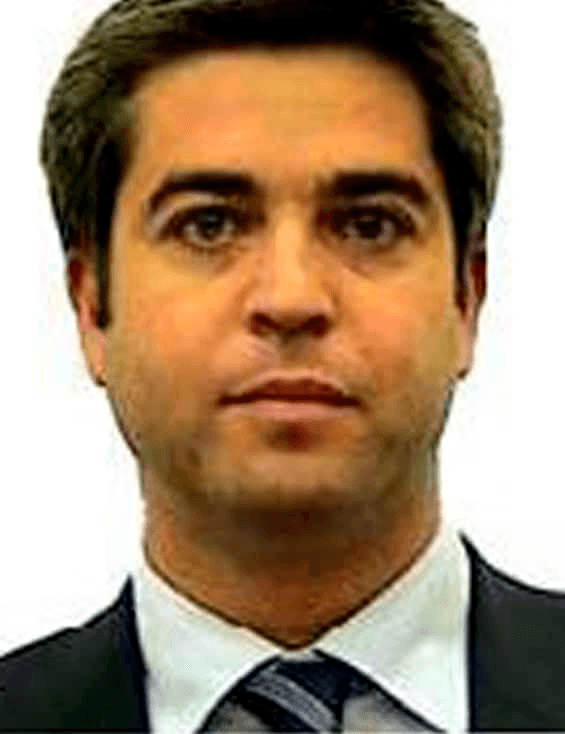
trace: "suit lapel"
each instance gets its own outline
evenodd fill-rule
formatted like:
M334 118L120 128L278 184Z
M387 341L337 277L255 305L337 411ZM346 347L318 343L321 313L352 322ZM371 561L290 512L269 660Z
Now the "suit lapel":
M112 726L122 730L149 731L148 711L145 688L146 669L144 664L137 632L133 598L132 581L130 577L123 588L116 610L117 621L116 628L111 640L112 655L110 660L111 674L107 677L108 687L106 694L109 705L108 710Z
M93 636L88 645L88 635L83 636L83 648L88 648L90 670L86 673L91 683L71 717L81 724L82 729L120 731L149 731L149 726L145 684L146 670L142 658L137 631L133 599L132 581L129 577L116 602L102 615L87 625ZM84 665L86 661L78 656L82 669L81 676L85 676Z

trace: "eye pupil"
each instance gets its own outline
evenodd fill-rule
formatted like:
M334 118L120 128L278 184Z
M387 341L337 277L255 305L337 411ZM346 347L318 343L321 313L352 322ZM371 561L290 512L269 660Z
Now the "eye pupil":
M196 219L195 224L201 234L208 239L213 237L221 231L224 223L224 219L220 213L216 211L208 211L200 214L198 218Z
M391 241L402 232L402 227L394 220L392 216L382 212L367 212L358 214L353 213L349 219L344 229L346 236L353 238L372 239L387 243Z
M381 233L391 234L392 223L388 220L386 220L381 217L370 215L363 215L359 221L359 228L362 234L366 236L369 236Z

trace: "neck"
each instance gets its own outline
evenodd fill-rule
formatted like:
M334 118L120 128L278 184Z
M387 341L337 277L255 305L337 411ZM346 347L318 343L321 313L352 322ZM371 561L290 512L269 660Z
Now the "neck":
M142 478L147 505L144 549L147 560L154 570L184 596L231 622L245 626L287 648L299 648L311 643L330 627L342 622L376 597L408 569L427 547L437 532L440 515L435 471L431 484L415 486L413 481L400 492L397 485L374 500L325 509L307 508L288 510L220 508L216 504L203 508L187 507L146 472Z

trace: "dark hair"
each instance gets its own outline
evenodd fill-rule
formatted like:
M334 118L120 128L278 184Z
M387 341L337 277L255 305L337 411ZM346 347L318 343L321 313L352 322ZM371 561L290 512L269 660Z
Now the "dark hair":
M95 21L69 56L50 95L41 138L41 160L48 179L51 200L65 251L85 244L95 245L99 291L98 325L104 327L108 322L108 265L110 230L117 191L126 171L132 146L133 112L130 98L146 73L179 57L203 50L255 47L268 49L328 45L367 48L379 58L398 62L410 73L427 102L434 153L445 177L456 234L457 289L464 288L464 267L471 243L484 240L500 173L501 155L501 112L488 57L477 36L477 27L434 0L205 0L119 0Z

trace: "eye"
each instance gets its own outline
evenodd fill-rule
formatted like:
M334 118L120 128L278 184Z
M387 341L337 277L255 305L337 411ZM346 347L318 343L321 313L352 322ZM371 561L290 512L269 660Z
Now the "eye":
M235 237L247 229L249 217L245 213L230 207L215 205L188 209L180 210L169 219L161 235L176 240L206 254L212 254L232 243Z
M334 211L329 218L329 224L332 231L338 234L348 241L367 242L371 248L378 250L391 248L399 241L408 236L413 236L416 231L416 224L411 214L399 207L372 206L374 207L355 207Z

